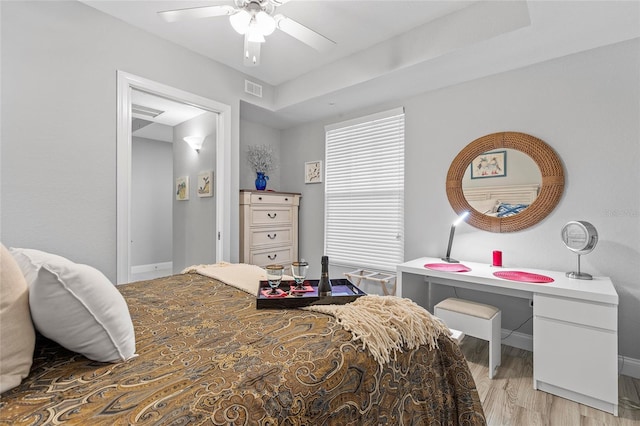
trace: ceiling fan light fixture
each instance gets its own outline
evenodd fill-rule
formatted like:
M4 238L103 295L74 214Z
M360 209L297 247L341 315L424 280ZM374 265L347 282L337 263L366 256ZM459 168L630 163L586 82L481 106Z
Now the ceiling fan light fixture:
M261 43L257 42L253 42L248 39L248 35L245 36L244 51L244 66L252 67L260 65L260 49Z
M280 14L275 14L276 8L291 0L233 0L235 5L215 5L171 10L158 12L161 17L168 22L191 19L221 16L229 16L229 22L234 30L245 37L243 56L245 66L257 66L260 62L260 45L265 42L265 36L269 36L277 29L319 51L324 51L334 46L335 42L290 18Z
M265 38L260 30L256 25L252 24L251 24L246 34L246 36L249 42L260 43L261 43L265 42Z
M254 20L255 24L262 34L263 36L267 36L271 34L275 31L276 27L276 23L274 18L270 15L263 11L259 11L255 16Z
M243 9L232 15L229 18L231 24L235 31L242 35L246 33L250 27L251 22L254 17L246 10Z

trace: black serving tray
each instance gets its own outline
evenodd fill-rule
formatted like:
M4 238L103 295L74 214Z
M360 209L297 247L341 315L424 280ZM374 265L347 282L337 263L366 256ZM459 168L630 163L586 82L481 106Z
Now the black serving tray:
M346 304L354 301L359 297L366 295L363 291L346 279L330 279L332 286L332 296L319 297L317 287L319 280L305 280L304 284L309 285L313 288L312 292L303 293L299 296L288 294L287 296L275 297L267 297L263 295L263 290L270 289L267 281L260 281L260 285L256 300L256 309L270 309L297 308L315 305L340 304ZM285 281L283 280L278 288L288 292L291 286L295 286L295 281Z

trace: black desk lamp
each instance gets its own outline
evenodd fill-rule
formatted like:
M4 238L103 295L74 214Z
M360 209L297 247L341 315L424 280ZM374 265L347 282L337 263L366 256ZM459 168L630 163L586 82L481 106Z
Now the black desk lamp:
M450 256L452 245L453 240L456 226L466 219L470 212L465 211L454 221L451 227L450 234L446 256L440 259L448 263L459 263L459 261L451 258Z

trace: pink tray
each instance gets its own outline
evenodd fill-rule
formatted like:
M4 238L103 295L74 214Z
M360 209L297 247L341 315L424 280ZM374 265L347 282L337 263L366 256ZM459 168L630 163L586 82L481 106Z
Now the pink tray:
M493 273L494 276L505 279L513 281L533 283L547 283L554 282L553 278L547 276L521 271L498 271Z
M463 264L455 263L430 263L424 265L425 268L435 270L449 272L468 272L472 270Z

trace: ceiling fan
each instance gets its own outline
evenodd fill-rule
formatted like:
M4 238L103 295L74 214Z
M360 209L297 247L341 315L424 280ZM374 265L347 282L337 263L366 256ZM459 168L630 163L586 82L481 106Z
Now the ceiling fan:
M335 42L290 18L280 14L274 14L276 8L291 0L234 0L235 6L227 5L219 5L162 11L158 13L166 22L222 16L228 16L232 26L239 34L244 35L244 66L258 66L260 62L260 48L266 37L278 29L319 51L324 51L334 46Z

